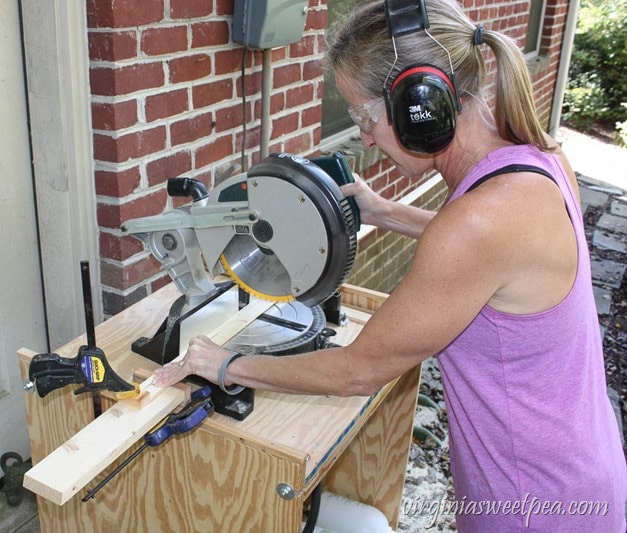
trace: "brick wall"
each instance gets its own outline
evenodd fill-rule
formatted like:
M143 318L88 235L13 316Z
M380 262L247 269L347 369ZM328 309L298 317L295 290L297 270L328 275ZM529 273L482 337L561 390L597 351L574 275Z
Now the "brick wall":
M169 177L184 175L200 179L210 187L257 161L260 134L262 52L248 52L245 64L246 105L244 114L241 81L242 47L230 41L233 0L87 0L94 157L104 310L110 316L169 282L156 261L134 237L122 237L119 228L123 220L160 213L171 205L164 188ZM321 62L326 18L326 0L310 0L305 33L301 42L272 51L271 151L285 151L307 156L316 155L321 139L322 99L324 88ZM406 271L414 242L376 231L363 240L351 282L387 291L391 290ZM548 58L534 67L533 71L540 116L547 125L568 0L549 0L542 47ZM352 144L349 151L356 169L385 197L399 199L416 187L420 180L401 177L376 150L365 152ZM490 28L501 29L523 42L526 31L528 0L504 1L468 0L464 3L472 17ZM421 201L436 209L443 198L442 186ZM242 133L246 115L246 138Z

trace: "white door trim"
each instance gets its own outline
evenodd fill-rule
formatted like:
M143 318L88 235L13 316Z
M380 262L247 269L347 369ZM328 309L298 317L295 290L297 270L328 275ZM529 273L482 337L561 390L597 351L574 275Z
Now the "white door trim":
M50 347L54 349L85 332L79 262L83 260L90 260L95 319L100 322L102 313L92 142L89 86L89 64L85 2L21 0L24 35L24 48L36 199L39 223L42 264Z

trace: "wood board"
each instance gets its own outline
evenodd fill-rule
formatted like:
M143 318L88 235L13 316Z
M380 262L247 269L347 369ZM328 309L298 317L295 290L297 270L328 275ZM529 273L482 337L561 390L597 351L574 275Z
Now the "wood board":
M24 487L41 496L59 505L63 505L97 475L140 439L161 420L187 399L187 394L178 387L156 387L151 376L142 383L139 401L129 400L121 400L107 410L27 472L24 478ZM252 302L225 322L222 326L208 335L215 343L224 344L271 306L271 302L257 300ZM23 358L33 357L36 353L23 349L17 355ZM185 354L180 354L174 361L181 359Z

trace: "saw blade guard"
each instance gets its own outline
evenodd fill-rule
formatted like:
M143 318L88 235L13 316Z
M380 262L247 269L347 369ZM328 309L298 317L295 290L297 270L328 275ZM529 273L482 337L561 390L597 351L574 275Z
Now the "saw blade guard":
M334 294L350 273L355 259L357 245L355 216L339 185L325 171L309 160L289 154L273 154L251 168L247 175L248 208L258 214L258 220L242 233L236 234L225 248L221 258L227 272L242 287L255 296L278 301L296 300L308 306L312 306L322 302Z

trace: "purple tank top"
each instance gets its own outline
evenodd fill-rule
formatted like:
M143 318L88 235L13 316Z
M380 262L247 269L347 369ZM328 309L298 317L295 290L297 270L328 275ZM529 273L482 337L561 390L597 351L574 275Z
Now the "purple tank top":
M442 512L456 512L459 531L484 533L522 531L608 533L625 533L625 502L627 495L627 470L616 419L607 395L600 329L592 290L590 263L580 207L567 176L557 157L525 145L499 149L489 154L464 179L449 201L454 201L484 175L509 164L526 164L540 167L550 172L561 190L576 233L579 256L576 280L570 292L562 302L547 311L526 315L516 315L500 312L486 306L460 336L438 355L449 419L450 454L456 502L444 502Z

